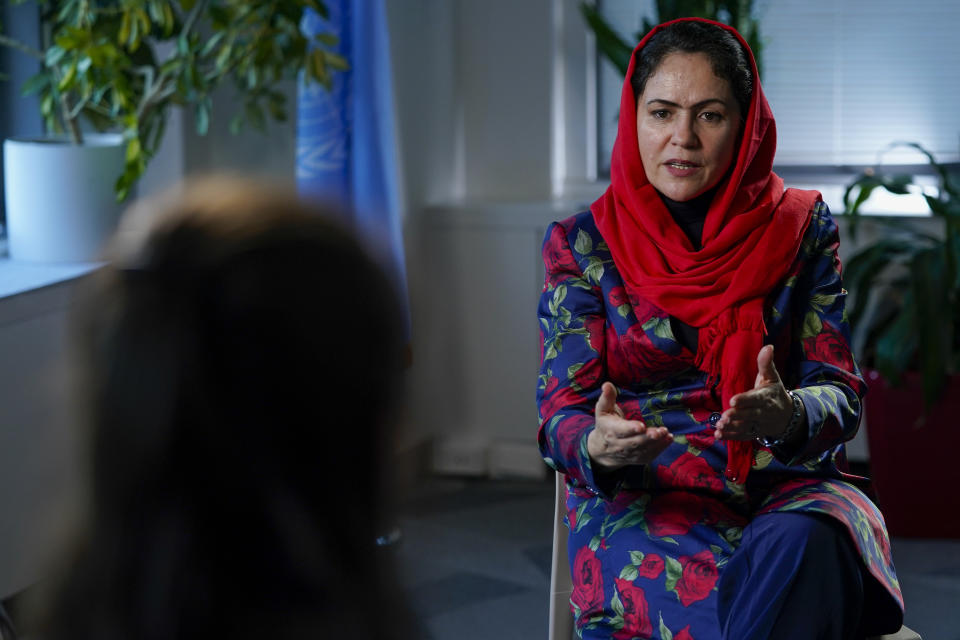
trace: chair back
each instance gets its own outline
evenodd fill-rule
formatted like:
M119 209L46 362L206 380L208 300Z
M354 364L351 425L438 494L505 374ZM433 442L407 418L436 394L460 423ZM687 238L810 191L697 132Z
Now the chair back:
M555 511L552 556L548 640L568 640L572 637L574 625L570 607L570 599L572 592L572 583L567 549L568 529L563 520L566 512L565 500L566 492L564 474L557 472L555 478Z

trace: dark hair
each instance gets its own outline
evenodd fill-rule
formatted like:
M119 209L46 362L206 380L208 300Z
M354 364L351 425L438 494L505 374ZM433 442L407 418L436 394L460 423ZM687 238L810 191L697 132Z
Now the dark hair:
M753 79L749 58L742 45L733 34L719 26L699 21L681 21L670 25L657 32L637 54L637 59L631 81L635 99L639 101L647 81L667 56L675 52L700 53L707 55L711 62L714 74L718 77L727 80L740 109L741 119L746 117L753 88Z
M91 476L89 521L51 617L51 636L87 639L229 637L402 637L389 561L374 545L381 523L403 356L400 311L391 283L353 237L322 210L303 203L282 190L237 179L207 179L164 201L147 203L130 220L136 240L122 230L109 253L111 264L95 276L81 297L76 336L89 431ZM136 226L147 213L146 233Z

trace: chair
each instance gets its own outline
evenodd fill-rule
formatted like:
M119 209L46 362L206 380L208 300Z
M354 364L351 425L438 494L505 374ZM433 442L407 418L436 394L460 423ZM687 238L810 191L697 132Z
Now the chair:
M569 600L572 593L572 582L569 569L567 548L568 530L563 521L565 514L565 484L563 474L558 472L555 478L555 515L552 559L548 635L548 640L569 640L573 634L573 620L570 609ZM920 635L904 626L894 634L875 637L868 640L921 640Z

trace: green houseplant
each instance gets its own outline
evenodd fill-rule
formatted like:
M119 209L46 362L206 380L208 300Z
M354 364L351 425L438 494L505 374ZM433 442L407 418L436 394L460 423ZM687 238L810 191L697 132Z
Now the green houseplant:
M960 187L947 169L918 143L897 142L887 148L909 147L924 155L937 178L937 194L923 195L940 229L933 234L902 218L876 217L873 222L885 226L888 232L858 251L845 265L844 280L855 301L849 313L852 326L859 327L864 338L860 357L896 385L906 371L918 369L922 374L924 406L930 406L940 397L949 375L955 373L960 362ZM861 218L860 208L877 188L896 194L905 194L920 190L913 175L884 173L882 166L869 168L846 188L844 200L851 236L855 238Z
M642 30L635 34L632 44L626 41L607 23L593 3L581 2L580 9L587 23L596 37L597 50L617 68L621 76L626 75L632 51L637 42L657 24L684 17L696 17L705 18L729 24L738 30L753 51L759 69L761 69L762 42L759 31L759 23L753 15L753 0L732 0L728 1L702 0L656 0L657 22L651 22L647 18L643 19Z
M230 81L236 89L240 106L230 128L237 131L245 120L261 129L267 118L286 119L285 96L276 88L279 82L304 70L307 79L330 85L332 73L348 64L330 48L337 43L333 34L319 34L312 43L299 29L301 17L308 7L325 16L328 10L322 0L65 0L57 2L38 0L44 39L39 50L7 34L0 34L0 43L37 59L41 70L22 87L25 94L39 93L41 110L49 132L66 132L75 146L84 143L84 121L95 130L121 132L125 146L124 168L115 185L118 198L124 199L161 143L170 109L175 106L193 108L197 132L204 135L208 128L214 89Z
M910 147L925 156L937 180L937 192L923 194L931 214L931 219L872 217L881 233L857 252L844 266L844 281L854 295L848 318L860 337L859 353L869 390L865 401L871 473L890 533L899 536L960 538L960 514L942 508L942 495L936 488L950 486L956 448L960 447L960 431L955 427L960 405L960 295L960 192L955 176L928 151L916 143L895 143L889 148ZM844 198L850 234L855 236L862 221L859 208L878 188L897 194L921 191L915 176L891 172L878 167L868 169L848 186Z

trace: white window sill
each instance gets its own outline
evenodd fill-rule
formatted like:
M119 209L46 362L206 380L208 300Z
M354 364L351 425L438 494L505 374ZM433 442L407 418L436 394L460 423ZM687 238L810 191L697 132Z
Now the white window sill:
M88 274L100 267L102 263L95 262L87 263L42 264L24 262L10 259L4 256L0 258L0 300L76 279Z

